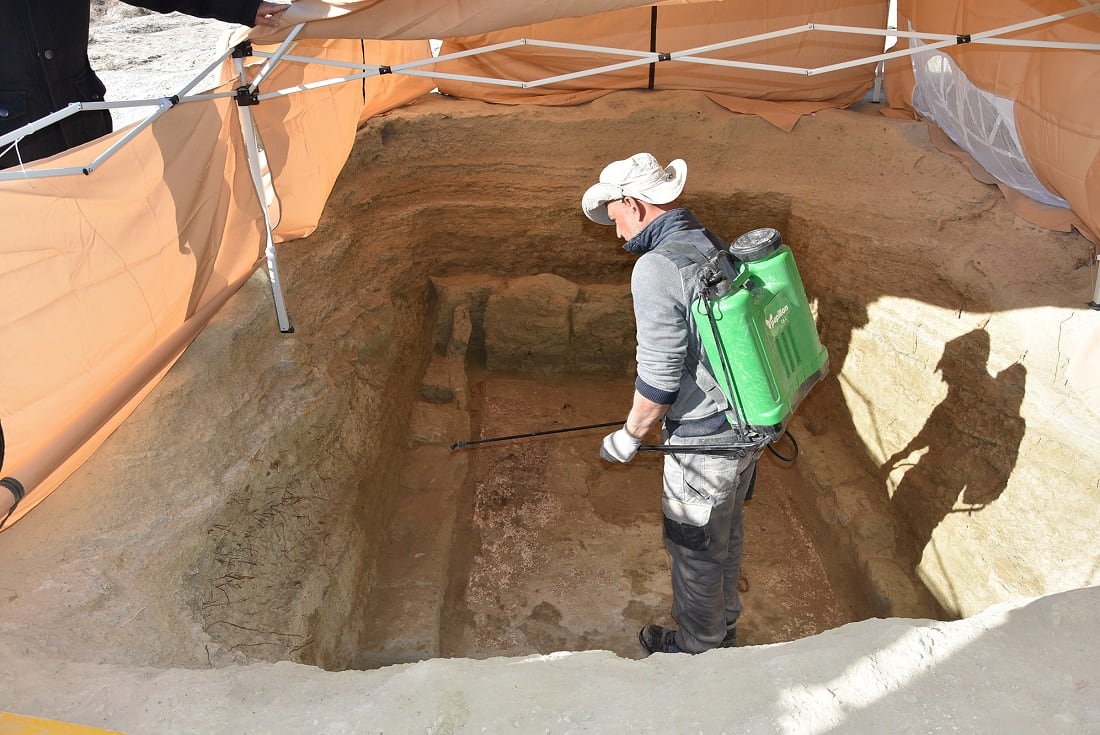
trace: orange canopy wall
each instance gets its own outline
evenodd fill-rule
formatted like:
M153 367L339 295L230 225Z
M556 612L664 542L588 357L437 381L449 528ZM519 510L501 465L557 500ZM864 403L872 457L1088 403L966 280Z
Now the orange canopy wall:
M0 365L0 415L7 445L3 473L21 480L29 493L5 524L12 524L41 501L77 468L136 407L217 311L262 263L266 240L261 206L252 180L236 103L224 99L178 104L89 175L0 181L0 218L7 232L0 244L0 285L7 305L0 315L0 343L6 347ZM279 199L271 209L277 240L301 237L312 231L353 142L356 125L363 118L424 94L432 84L414 77L390 77L273 97L252 107L272 174L279 180ZM430 54L427 42L309 41L296 48L297 56L391 65ZM315 65L287 64L277 69L262 91L287 89L348 72ZM127 129L27 167L31 170L85 166L126 134ZM240 82L228 81L216 91L229 91Z
M878 28L886 27L889 4L876 0L838 0L825 4L811 0L771 0L766 3L711 2L626 9L586 18L564 19L447 41L440 55L479 48L521 38L614 48L671 53L816 23ZM500 103L579 104L619 89L702 89L712 99L732 111L759 115L788 131L801 115L828 107L845 107L862 98L874 82L874 63L814 76L683 62L675 59L536 87L520 88L442 79L439 91L456 96ZM883 51L884 36L805 32L699 54L707 58L802 68L815 68L866 57ZM436 69L446 73L515 80L532 81L628 61L628 56L524 46L439 63Z
M259 43L273 43L288 37L292 26L305 24L297 39L401 39L408 40L441 39L473 35L561 18L585 17L622 8L648 6L653 0L482 0L419 0L415 2L396 2L392 0L296 0L282 16L281 26L276 29L256 27L248 35ZM666 0L663 4L706 2L710 0Z
M1070 210L1045 207L1001 187L1019 215L1041 225L1064 230L1075 228L1094 242L1100 243L1100 52L1093 50L1071 50L967 44L943 48L977 87L1013 101L1017 131L1025 156L1041 183L1071 204ZM1082 9L1082 4L1073 0L962 0L953 3L899 0L898 29L955 34L972 34L1057 13ZM1006 38L1100 44L1100 16L1089 13L1011 34ZM887 96L896 113L915 115L912 105L913 75L912 60L908 56L888 64ZM909 46L904 38L898 46Z
M426 78L402 75L384 75L268 99L253 108L257 127L260 132L270 169L275 177L278 203L272 216L277 243L300 238L313 233L333 186L352 148L357 125L366 118L410 101L431 91L435 82ZM295 56L382 66L389 66L431 57L431 50L428 41L335 40L303 40L293 51ZM263 91L294 89L302 85L347 75L355 71L336 67L290 62L278 65L263 86ZM265 47L273 53L277 47Z
M181 105L163 116L90 176L75 176L0 182L0 218L7 230L0 249L0 288L6 296L0 323L0 343L5 347L0 366L0 412L8 444L4 472L21 480L30 492L15 512L20 515L35 505L84 459L119 422L126 411L181 352L216 309L254 267L261 252L261 213L247 167L241 167L242 137L231 102L221 101ZM67 152L34 168L86 164L122 134L116 134Z

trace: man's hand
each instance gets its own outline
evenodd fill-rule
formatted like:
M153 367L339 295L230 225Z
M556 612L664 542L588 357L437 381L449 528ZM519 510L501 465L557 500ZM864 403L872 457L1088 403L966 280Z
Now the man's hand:
M599 454L604 460L624 463L628 462L635 456L642 440L630 435L624 427L604 437Z
M261 1L258 8L254 26L278 27L279 23L279 16L290 7L290 3L281 3Z

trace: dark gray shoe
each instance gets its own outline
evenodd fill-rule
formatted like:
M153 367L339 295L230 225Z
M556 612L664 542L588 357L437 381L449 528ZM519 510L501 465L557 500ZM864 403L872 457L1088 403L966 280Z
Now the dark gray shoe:
M718 647L721 648L729 648L736 647L736 626L730 626L727 630L726 634Z
M677 653L684 652L676 646L675 637L676 629L667 629L655 624L648 624L639 631L639 641L649 655L657 652L670 653Z

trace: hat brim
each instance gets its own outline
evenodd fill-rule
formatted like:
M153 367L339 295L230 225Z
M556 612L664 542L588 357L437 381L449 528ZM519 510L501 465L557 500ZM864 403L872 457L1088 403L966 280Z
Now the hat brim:
M613 224L607 212L607 204L622 198L623 190L620 186L604 183L597 183L589 188L582 197L582 208L586 216L591 220L602 225L609 225Z

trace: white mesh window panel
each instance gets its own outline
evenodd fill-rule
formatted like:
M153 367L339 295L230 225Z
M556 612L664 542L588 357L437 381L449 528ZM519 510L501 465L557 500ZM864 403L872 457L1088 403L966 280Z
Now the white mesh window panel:
M987 92L972 84L949 56L937 50L930 49L911 56L916 83L913 96L913 105L920 114L938 124L953 141L973 156L995 178L1031 198L1044 204L1065 208L1070 207L1066 201L1045 187L1036 177L1024 155L1016 132L1013 101ZM924 45L918 40L912 39L916 46Z

